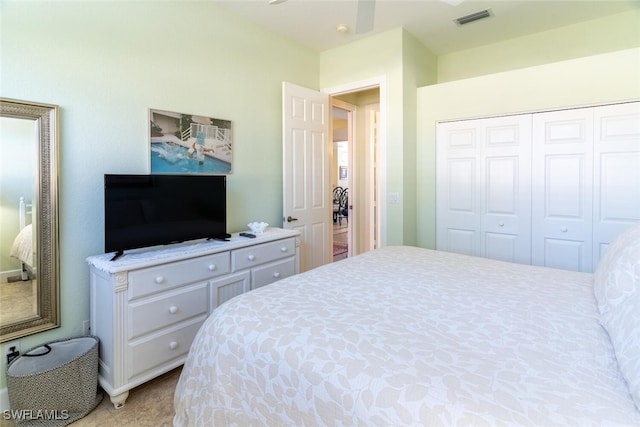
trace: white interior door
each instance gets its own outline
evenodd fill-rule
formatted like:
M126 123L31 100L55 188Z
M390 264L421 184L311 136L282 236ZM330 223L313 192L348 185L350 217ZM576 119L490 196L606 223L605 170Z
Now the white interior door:
M513 116L440 123L437 127L437 231L436 240L438 249L508 261L529 264L531 259L530 220L530 173L531 125L530 114Z
M602 254L613 238L631 224L640 221L640 102L595 107L594 112L594 149L594 198L593 263L595 269Z
M329 98L327 94L284 82L283 87L283 213L284 217L283 228L300 230L301 234L300 250L300 271L306 271L330 262L332 258L332 213L330 179L329 173L331 144L329 144Z
M533 123L533 145L532 228L532 264L569 270L589 272L592 267L592 258L591 254L592 242L593 112L592 108L583 108L534 114Z
M436 202L437 216L436 241L437 249L446 251L471 255L480 255L481 219L480 211L481 195L481 188L479 180L480 139L481 129L481 120L466 120L464 121L443 123L437 124L437 146L436 150L437 180Z
M602 254L613 238L632 223L640 220L640 156L640 102L535 114L534 122L534 161L533 234L534 264L586 272L595 271Z
M481 159L482 193L482 246L481 255L490 258L526 264L531 264L531 116L527 114L484 119L482 129L482 154Z

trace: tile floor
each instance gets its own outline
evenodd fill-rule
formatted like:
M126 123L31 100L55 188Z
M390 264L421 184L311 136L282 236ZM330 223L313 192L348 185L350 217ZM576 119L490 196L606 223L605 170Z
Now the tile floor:
M341 259L347 258L348 254L347 253L348 248L347 245L347 224L346 220L342 220L342 224L334 223L333 235L334 249L333 253L334 255L333 260L337 261Z

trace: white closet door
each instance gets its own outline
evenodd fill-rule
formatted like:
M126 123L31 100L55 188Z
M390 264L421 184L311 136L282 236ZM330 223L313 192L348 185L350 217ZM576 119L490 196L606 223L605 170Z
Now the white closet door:
M532 264L578 271L592 271L592 192L593 108L576 109L533 114L533 150L532 161L533 165L532 202Z
M487 119L482 122L483 136L481 154L481 195L482 199L481 210L481 256L501 260L527 264L531 264L531 115L517 115Z
M441 123L437 125L436 167L437 172L436 185L436 249L470 255L478 255L480 251L480 196L479 173L481 120L467 120L457 122Z
M595 112L594 213L594 243L593 248L594 270L603 252L614 237L631 224L640 220L640 102L596 107Z
M522 263L530 263L531 250L530 233L531 204L530 185L531 115L517 115L512 116L442 123L437 126L437 230L436 241L438 249L454 252Z

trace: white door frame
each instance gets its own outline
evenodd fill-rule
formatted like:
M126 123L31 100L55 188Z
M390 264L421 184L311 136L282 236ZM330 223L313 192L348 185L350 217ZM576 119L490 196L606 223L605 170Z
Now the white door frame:
M377 218L378 234L379 238L378 247L386 246L387 238L387 213L386 198L381 196L386 194L387 178L386 149L387 151L386 136L387 98L387 91L386 78L383 76L379 76L370 79L352 82L341 85L323 89L321 91L331 96L334 96L361 91L374 88L379 88L380 120L379 124L380 126L378 145L377 177L377 189L378 193L375 198L378 202L377 206L378 212Z
M380 163L379 145L380 125L379 127L380 108L380 104L365 105L365 137L366 145L364 162L367 166L365 185L369 190L365 195L362 209L363 213L361 216L364 222L365 235L361 236L363 241L363 246L366 251L375 249L380 247L379 234L380 236L380 223L378 206L380 205L379 192L374 190L379 184L379 178L377 174L377 167Z
M356 115L357 107L353 105L336 98L330 98L331 109L338 108L347 111L348 117L347 139L348 145L347 161L348 161L347 167L348 173L347 178L348 198L349 202L347 207L348 211L347 224L347 256L350 257L358 253L354 245L358 240L356 235L357 231L357 219L358 215L354 214L354 205L356 207L355 212L358 212L357 200L358 190L355 179L358 163L356 158L354 145L356 137ZM334 158L331 163L335 163L338 160ZM333 129L331 134L333 137Z

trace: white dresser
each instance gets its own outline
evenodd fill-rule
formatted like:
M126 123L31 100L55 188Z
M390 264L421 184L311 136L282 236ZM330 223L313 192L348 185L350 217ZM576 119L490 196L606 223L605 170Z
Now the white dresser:
M202 241L129 252L115 261L111 261L112 253L89 257L90 281L91 334L100 338L99 384L108 393L115 408L123 407L130 389L183 364L195 334L211 311L230 298L295 274L299 271L299 231L271 228L252 240L234 233L228 242Z

